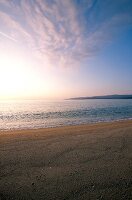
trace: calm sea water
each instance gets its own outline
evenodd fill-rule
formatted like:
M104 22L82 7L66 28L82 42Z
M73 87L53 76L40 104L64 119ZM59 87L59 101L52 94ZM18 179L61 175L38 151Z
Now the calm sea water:
M25 101L8 101L0 102L0 130L12 129L41 128L49 127L53 127L69 125L83 124L88 123L92 123L106 121L113 121L125 119L132 119L132 100L82 100L54 101L56 102L50 101L36 101L38 100L32 101L27 100Z

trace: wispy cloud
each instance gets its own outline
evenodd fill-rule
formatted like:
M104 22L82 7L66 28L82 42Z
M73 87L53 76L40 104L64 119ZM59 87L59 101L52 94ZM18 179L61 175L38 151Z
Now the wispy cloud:
M21 1L13 0L0 0L0 35L4 37L15 41L19 41L20 44L25 46L26 48L31 49L39 55L43 59L47 59L53 64L64 66L74 65L81 61L94 55L106 42L110 41L113 36L119 29L119 27L127 26L132 24L132 4L131 0L118 0L112 1L108 0L104 1L100 0L65 0L67 1L59 0L19 0Z
M2 32L0 32L0 36L1 35L6 38L13 41L13 42L17 42L17 40L12 37L11 37L8 35Z

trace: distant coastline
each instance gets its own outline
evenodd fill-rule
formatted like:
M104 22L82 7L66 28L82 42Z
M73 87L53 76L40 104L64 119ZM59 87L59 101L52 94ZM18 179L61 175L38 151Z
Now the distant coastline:
M132 95L121 95L115 94L117 95L109 95L99 96L85 97L79 97L69 98L65 100L79 100L94 99L132 99Z

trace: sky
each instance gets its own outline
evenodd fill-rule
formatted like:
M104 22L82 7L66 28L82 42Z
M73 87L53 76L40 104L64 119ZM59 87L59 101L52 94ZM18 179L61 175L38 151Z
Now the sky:
M0 0L0 100L7 99L63 99L71 97L100 95L113 94L132 94L132 6L132 0Z

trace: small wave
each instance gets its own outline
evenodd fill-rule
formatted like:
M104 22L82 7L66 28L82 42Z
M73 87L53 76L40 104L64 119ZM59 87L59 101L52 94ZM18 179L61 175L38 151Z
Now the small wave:
M41 104L40 109L35 111L35 108L37 108L40 106L34 107L29 109L27 105L28 109L22 110L18 112L15 112L15 110L8 112L0 112L0 129L12 129L41 128L71 125L83 124L100 122L115 121L127 119L132 119L132 100L129 104L127 100L126 103L118 101L114 102L108 104L108 102L107 101L100 103L95 103L91 105L89 105L89 101L85 101L82 106L80 103L75 105L71 101L71 105L65 103L59 104L61 103L57 104L56 105L55 109L52 104L52 108L48 103L47 105L47 109L44 109L42 105Z

